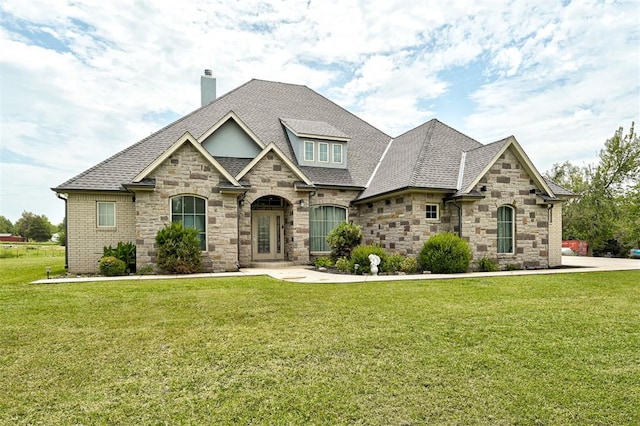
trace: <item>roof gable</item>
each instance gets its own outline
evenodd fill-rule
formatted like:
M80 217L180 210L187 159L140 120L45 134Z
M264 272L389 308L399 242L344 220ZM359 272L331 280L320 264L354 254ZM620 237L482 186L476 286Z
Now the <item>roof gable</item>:
M554 193L546 181L538 171L528 157L513 135L503 140L483 147L485 152L481 152L481 150L476 150L478 155L474 158L468 159L468 161L476 160L478 164L486 163L479 173L470 173L466 180L466 185L460 188L461 192L466 193L471 193L480 180L499 159L502 154L508 149L511 149L525 170L535 182L536 186L540 188L550 196L555 197ZM495 150L494 156L485 162L487 152L491 153L491 150ZM479 169L476 165L473 169Z
M219 172L234 186L241 186L239 182L224 168L220 164L210 153L206 151L202 145L188 132L186 132L171 146L166 150L132 179L132 182L136 183L140 182L158 167L162 164L174 153L185 144L190 144Z
M272 152L276 154L290 169L298 178L308 185L313 185L312 181L293 163L290 159L286 157L282 151L272 142L264 148L265 149L248 164L244 168L236 177L236 180L240 180L257 164L269 153Z
M233 111L230 111L197 139L213 156L220 156L242 158L252 157L265 148L265 145ZM222 146L222 141L216 140L216 135L218 135L224 131L226 137L232 141L231 146Z

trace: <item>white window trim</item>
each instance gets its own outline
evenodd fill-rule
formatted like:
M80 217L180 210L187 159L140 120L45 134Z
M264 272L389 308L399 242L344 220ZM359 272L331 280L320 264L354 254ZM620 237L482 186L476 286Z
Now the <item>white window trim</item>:
M303 157L305 162L311 162L315 161L315 145L314 141L311 141L305 140L303 144ZM310 159L307 158L307 144L309 144L313 147L311 152L312 158Z
M117 223L116 218L116 202L105 202L101 201L96 203L96 223L98 228L115 228ZM100 214L100 205L112 205L113 207L113 225L101 225L100 222L101 217Z
M334 143L331 147L331 153L332 163L339 164L343 164L343 149L342 144L338 144ZM336 147L339 147L340 149L340 161L336 161L334 156Z
M436 221L440 220L440 205L436 203L425 203L425 219L428 221ZM435 206L436 210L436 217L434 218L426 217L427 209L428 206Z
M331 154L329 151L330 146L329 143L322 142L318 142L318 162L323 163L329 163ZM321 149L322 145L326 147L326 160L322 160L321 155Z

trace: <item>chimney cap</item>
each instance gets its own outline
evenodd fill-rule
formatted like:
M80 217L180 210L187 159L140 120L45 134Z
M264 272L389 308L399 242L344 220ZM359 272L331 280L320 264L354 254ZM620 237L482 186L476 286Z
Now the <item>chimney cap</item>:
M204 71L204 75L207 76L212 76L212 70L210 69L205 69Z

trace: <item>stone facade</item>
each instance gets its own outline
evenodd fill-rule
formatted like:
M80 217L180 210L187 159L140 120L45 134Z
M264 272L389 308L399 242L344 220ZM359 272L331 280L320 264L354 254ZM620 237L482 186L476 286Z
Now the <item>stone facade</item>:
M137 250L137 266L154 265L157 253L155 239L158 231L171 221L170 215L171 211L170 203L171 197L182 195L191 195L200 197L206 200L207 226L206 232L207 248L203 255L203 266L206 271L226 271L237 270L237 249L238 243L237 224L238 210L237 195L220 193L220 183L228 183L224 176L218 171L191 145L185 144L169 157L166 162L157 167L150 175L156 182L155 191L138 191L136 195L135 210L136 226L135 230Z
M241 266L249 266L253 260L252 248L254 236L252 230L252 214L255 202L262 197L268 196L279 197L283 199L283 207L276 210L283 210L285 219L284 228L284 260L294 262L298 264L307 264L309 260L309 215L308 192L299 191L295 189L294 183L301 180L275 152L269 152L242 178L243 182L247 181L250 188L246 193L240 211L239 228L240 242L239 261ZM300 204L300 200L305 200L304 207Z
M301 179L274 150L264 155L242 179L248 190L243 194L220 192L221 184L228 184L226 178L191 145L186 142L148 176L156 182L154 190L137 190L135 194L68 194L68 229L69 271L81 273L96 273L104 246L131 241L137 244L137 266L155 265L157 232L171 221L170 199L175 196L190 195L204 198L207 208L206 250L203 254L205 271L229 271L248 266L254 261L253 249L256 236L251 223L258 210L275 210L283 213L284 252L282 260L306 265L315 257L325 253L310 253L309 236L309 209L315 206L330 205L348 208L348 220L363 227L364 243L378 244L390 253L416 256L427 239L433 235L445 232L460 233L471 245L475 261L485 257L496 260L501 266L516 265L522 268L546 268L561 265L561 230L562 202L548 203L535 194L534 180L523 167L514 151L508 149L479 181L475 189L486 198L454 202L446 199L443 193L424 191L407 192L369 202L354 204L359 191L334 188L317 188L313 190L296 190L295 183ZM505 205L514 208L515 234L514 253L497 253L497 209ZM116 206L116 227L100 229L97 224L97 205L99 201L114 202ZM279 206L269 207L256 202L263 197L282 200ZM427 218L426 205L438 207L438 218Z
M471 245L475 260L485 257L497 260L501 267L516 265L521 268L546 268L550 266L549 261L550 230L548 205L535 194L535 184L531 177L524 169L513 151L509 149L504 153L481 179L475 189L487 198L463 204L462 235ZM515 213L514 219L515 237L513 253L498 253L497 238L497 209L502 206L511 206Z
M67 203L67 242L68 270L74 273L98 273L98 261L102 256L104 247L110 245L115 247L118 242L135 242L135 207L132 194L111 194L69 193ZM97 202L115 202L115 227L98 227Z
M453 231L450 211L451 207L443 202L442 196L434 193L409 193L403 195L358 205L358 213L355 222L363 227L363 237L366 244L378 244L391 253L396 253L413 256L417 255L425 241L431 236L440 233ZM426 219L426 208L427 204L438 206L439 215L438 219Z

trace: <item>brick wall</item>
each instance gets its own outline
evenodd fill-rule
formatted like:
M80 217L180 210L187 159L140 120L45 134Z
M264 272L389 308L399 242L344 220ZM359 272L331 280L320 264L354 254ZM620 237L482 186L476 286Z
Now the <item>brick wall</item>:
M69 193L67 204L67 215L68 233L67 237L68 269L70 273L98 273L98 261L102 256L104 247L109 245L116 246L118 242L135 242L135 212L132 194L87 194ZM97 202L115 202L116 227L97 227Z

